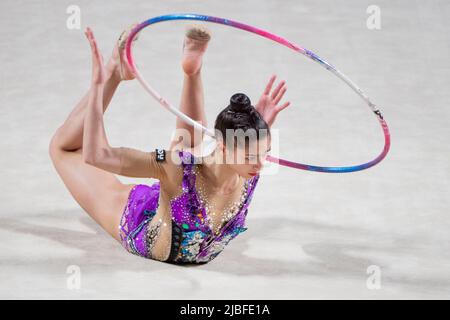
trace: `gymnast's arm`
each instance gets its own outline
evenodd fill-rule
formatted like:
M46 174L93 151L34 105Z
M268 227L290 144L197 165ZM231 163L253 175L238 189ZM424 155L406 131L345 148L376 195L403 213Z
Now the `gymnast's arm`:
M176 168L173 164L172 160L176 160L172 156L171 152L165 157L155 151L153 152L146 152L135 149L124 147L115 148L110 146L106 134L103 121L103 97L104 89L107 77L106 75L102 57L98 49L97 44L92 31L88 28L85 33L90 43L92 54L92 80L88 98L87 109L84 120L83 141L83 158L84 162L109 172L132 177L146 177L160 179L158 180L166 179L168 173L175 172Z
M131 148L125 147L113 147L109 144L104 127L102 107L103 85L92 85L87 107L88 109L84 121L83 144L83 158L84 162L101 169L117 174L130 177L154 178L160 180L164 180L168 181L167 177L173 177L173 173L176 173L177 158L173 156L176 151L167 151L160 149L163 153L163 156L155 151L151 152L146 152Z
M170 151L162 149L158 149L154 151L147 152L132 148L124 147L111 147L104 149L101 157L97 157L96 160L91 162L90 164L103 170L124 176L130 177L153 178L160 180L168 180L176 170L177 164L174 154L176 151Z

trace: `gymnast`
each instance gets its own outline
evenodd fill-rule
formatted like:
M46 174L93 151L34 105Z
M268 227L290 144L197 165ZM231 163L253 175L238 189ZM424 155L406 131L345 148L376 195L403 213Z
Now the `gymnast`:
M85 34L90 44L92 57L92 75L90 88L52 137L49 147L49 153L56 170L71 194L82 208L107 232L130 252L142 257L175 264L200 264L209 262L217 256L231 240L246 229L245 224L248 208L264 162L270 150L271 140L270 129L280 111L289 106L291 102L279 103L287 89L285 81L281 81L272 91L276 76L272 75L256 105L252 105L249 97L242 93L233 94L228 105L217 115L214 128L220 134L214 149L208 156L196 156L194 151L198 143L194 138L198 136L192 126L177 117L176 128L191 133L189 141L173 139L168 149L158 149L148 152L126 147L110 147L104 128L103 116L119 84L123 81L136 79L125 58L124 47L132 26L121 34L107 63L104 64L91 28L87 28ZM201 77L202 59L212 34L204 25L192 24L186 28L183 44L182 65L184 76L180 111L207 127L204 108L203 87ZM227 129L257 132L254 139L249 139L240 144L230 143L226 133ZM123 184L115 175L157 179L153 185L139 184ZM234 161L222 163L224 158Z

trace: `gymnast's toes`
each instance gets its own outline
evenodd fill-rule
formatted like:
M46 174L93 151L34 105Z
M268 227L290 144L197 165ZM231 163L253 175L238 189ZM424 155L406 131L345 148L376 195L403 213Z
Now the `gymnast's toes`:
M186 27L186 31L185 33L186 37L196 40L200 41L207 42L210 40L211 36L211 31L204 26L199 24L191 24Z
M202 63L202 57L207 48L209 41L211 38L211 32L205 27L201 25L195 24L190 24L186 29L185 36L183 44L183 55L182 64L184 72L189 75L197 73L200 71Z
M125 53L125 47L127 39L131 32L133 28L139 24L135 23L128 26L121 34L117 41L113 51L112 60L115 67L114 71L118 76L122 80L131 80L135 78L135 76L131 69L126 60ZM137 40L140 36L136 35L133 40L133 42Z

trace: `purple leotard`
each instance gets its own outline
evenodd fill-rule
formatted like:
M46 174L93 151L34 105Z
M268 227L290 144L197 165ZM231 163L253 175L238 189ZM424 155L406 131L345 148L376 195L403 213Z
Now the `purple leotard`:
M193 166L197 163L195 157L187 151L179 151L179 155L183 168L182 193L170 201L170 205L172 217L172 239L170 255L166 262L175 263L205 263L211 261L223 250L228 243L240 233L246 231L245 220L255 187L259 179L259 175L247 180L247 195L241 208L220 230L218 234L214 234L206 222L206 210L200 203L199 197L195 185L196 176L193 171ZM160 181L152 185L138 184L131 191L119 226L122 244L129 252L143 257L150 258L150 251L148 247L149 223L155 214L159 204Z

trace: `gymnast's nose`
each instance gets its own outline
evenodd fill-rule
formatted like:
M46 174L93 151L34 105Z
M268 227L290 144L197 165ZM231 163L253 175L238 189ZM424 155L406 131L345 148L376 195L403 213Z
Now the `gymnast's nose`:
M257 158L257 162L254 166L254 168L253 166L254 171L258 172L261 171L261 170L263 166L264 160L265 162L265 156L258 156Z

